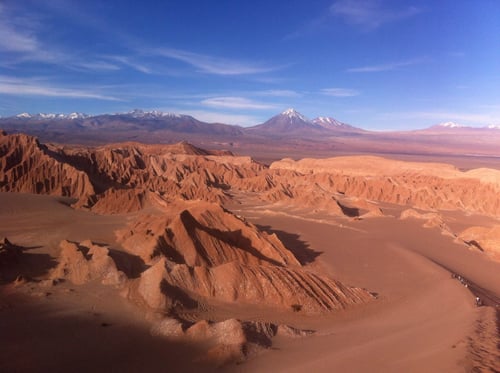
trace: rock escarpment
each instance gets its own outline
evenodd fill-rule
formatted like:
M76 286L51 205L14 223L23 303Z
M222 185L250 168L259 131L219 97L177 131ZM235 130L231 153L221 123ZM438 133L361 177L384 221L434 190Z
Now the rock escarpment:
M291 310L295 307L307 313L319 313L344 308L350 305L362 303L372 299L371 295L362 289L351 288L331 279L305 270L290 251L286 249L276 236L261 232L253 225L237 217L215 204L188 205L172 218L156 224L154 230L140 222L121 232L124 247L131 253L139 255L152 266L142 274L130 296L137 297L151 308L166 311L174 310L180 297L186 301L184 306L200 303L209 303L213 300L230 303L261 305ZM150 237L145 249L141 240L136 237Z
M272 163L270 167L257 163L248 157L238 157L224 153L212 153L185 143L164 146L129 143L90 148L46 146L39 144L35 138L23 135L7 135L3 133L0 137L0 190L61 195L78 198L75 207L92 209L99 214L137 212L149 205L165 205L177 200L200 200L225 204L239 194L251 194L262 201L324 211L333 215L355 217L366 214L378 216L382 212L374 202L385 202L428 210L458 210L500 216L500 200L496 197L500 191L500 172L493 170L481 169L462 172L450 165L396 161L367 156L295 161L288 159Z
M7 135L3 133L0 137L0 191L58 195L76 198L85 198L95 193L94 189L86 173L79 170L57 157L56 153L38 142L35 138L21 134L15 135Z
M291 252L285 248L280 240L274 235L259 231L254 225L238 217L214 203L198 202L187 202L169 206L173 213L138 219L122 230L118 231L117 235L125 249L134 254L140 255L146 263L150 263L157 255L163 255L171 262L179 264L186 264L190 266L213 266L233 261L237 261L244 264L296 266L300 265Z
M308 180L310 184L316 183L326 190L348 196L353 196L367 200L385 202L414 207L426 210L457 210L480 213L495 216L500 216L500 200L496 197L500 191L500 173L495 170L482 169L462 172L450 165L428 163L406 162L390 160L371 156L362 156L358 157L342 157L318 160L308 159L297 161L287 159L271 164L271 170L287 171L297 173L301 175L302 180Z

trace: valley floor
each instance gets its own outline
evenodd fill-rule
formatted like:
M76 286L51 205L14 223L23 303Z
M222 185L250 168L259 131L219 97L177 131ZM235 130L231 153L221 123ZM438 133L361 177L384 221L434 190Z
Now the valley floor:
M213 320L231 317L287 323L300 328L316 330L316 334L301 338L274 337L272 347L252 356L245 363L223 367L228 371L256 372L275 371L319 372L324 371L361 372L435 372L500 371L500 363L498 326L500 287L500 263L492 261L478 251L474 251L435 228L424 228L420 219L399 220L401 207L382 205L385 216L362 219L334 217L315 212L259 203L249 196L242 195L227 208L269 232L274 232L310 271L325 273L349 285L365 288L378 296L374 302L325 316L305 316L298 312L275 312L263 309L236 308L215 312L209 308L200 316ZM3 343L0 349L0 371L13 372L49 371L201 371L215 368L196 361L203 351L203 345L175 343L150 334L151 315L145 317L141 310L121 297L117 289L94 282L79 286L67 282L45 288L43 281L13 281L20 270L27 279L43 280L53 266L58 244L62 240L80 241L85 239L108 244L116 250L122 250L113 233L130 219L130 215L103 216L70 208L67 200L56 197L0 192L0 235L25 248L25 259L14 267L1 267L0 332ZM459 226L469 219L480 219L456 214L447 217L448 226ZM476 307L473 292L479 292L489 300L487 306ZM473 286L465 288L452 274L464 276ZM481 217L485 225L490 219Z

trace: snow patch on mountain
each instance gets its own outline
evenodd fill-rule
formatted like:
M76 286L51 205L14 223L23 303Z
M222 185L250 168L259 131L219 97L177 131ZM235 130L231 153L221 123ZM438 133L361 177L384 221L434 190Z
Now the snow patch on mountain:
M466 126L453 122L449 121L448 122L444 122L437 125L437 126L441 127L450 128L462 128Z
M314 119L312 122L319 125L326 127L343 127L347 126L346 124L337 120L333 118L327 117L323 117L319 117Z
M55 113L42 113L32 114L24 112L19 114L15 116L15 118L22 119L48 120L61 119L67 119L71 120L88 118L90 115L74 112L69 114Z
M155 119L168 117L169 118L180 118L184 116L180 115L180 114L164 112L155 110L151 111L146 111L138 109L136 109L126 113L124 114L129 115L135 118Z
M309 121L306 117L294 109L292 108L290 108L281 113L281 115L286 116L291 119L298 119L307 122Z

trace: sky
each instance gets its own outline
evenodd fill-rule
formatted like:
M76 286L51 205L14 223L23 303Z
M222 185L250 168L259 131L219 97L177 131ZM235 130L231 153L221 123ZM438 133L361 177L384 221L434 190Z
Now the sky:
M372 130L400 130L422 128L446 121L475 126L500 125L500 1L496 0L286 0L168 0L160 1L106 0L0 0L0 116L5 117L23 112L63 113L78 112L93 114L126 112L134 109L157 110L191 115L201 120L248 126L258 124L292 106L308 118L328 116L349 124Z

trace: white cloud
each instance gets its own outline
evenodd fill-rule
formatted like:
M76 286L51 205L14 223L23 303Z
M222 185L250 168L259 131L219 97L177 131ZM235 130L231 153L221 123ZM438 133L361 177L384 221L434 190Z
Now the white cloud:
M258 102L241 97L218 97L208 98L201 101L202 105L221 108L236 109L254 109L258 110L265 109L271 109L275 108L275 105Z
M21 21L7 12L4 5L0 4L0 50L11 52L32 52L39 49L39 44L31 29L26 25L19 24Z
M361 93L358 91L353 89L339 88L326 88L321 90L321 93L325 95L336 97L351 97L359 95Z
M202 72L217 75L247 75L263 73L277 70L281 67L261 66L245 62L237 61L221 58L199 54L187 51L167 48L161 48L156 51L159 55L184 62L198 69Z
M131 58L124 56L109 56L108 58L115 61L132 68L140 72L147 74L152 74L152 70L148 67L144 65L131 60Z
M361 73L378 72L395 70L399 68L419 64L428 61L428 58L420 58L404 61L394 62L385 64L375 65L364 66L360 67L349 68L345 71L352 73Z
M330 10L332 14L342 17L348 23L361 26L370 29L374 29L386 23L398 21L414 16L422 12L422 10L416 7L412 6L399 9L388 8L383 6L382 1L378 0L338 0L331 5Z
M52 97L73 98L94 99L112 101L121 101L121 99L100 93L101 92L82 89L70 88L51 86L37 80L27 80L9 77L7 76L0 76L0 94L19 96L45 96Z
M76 62L74 66L83 68L87 70L98 71L113 71L120 70L120 67L114 64L109 63L104 61L91 61L87 62Z

